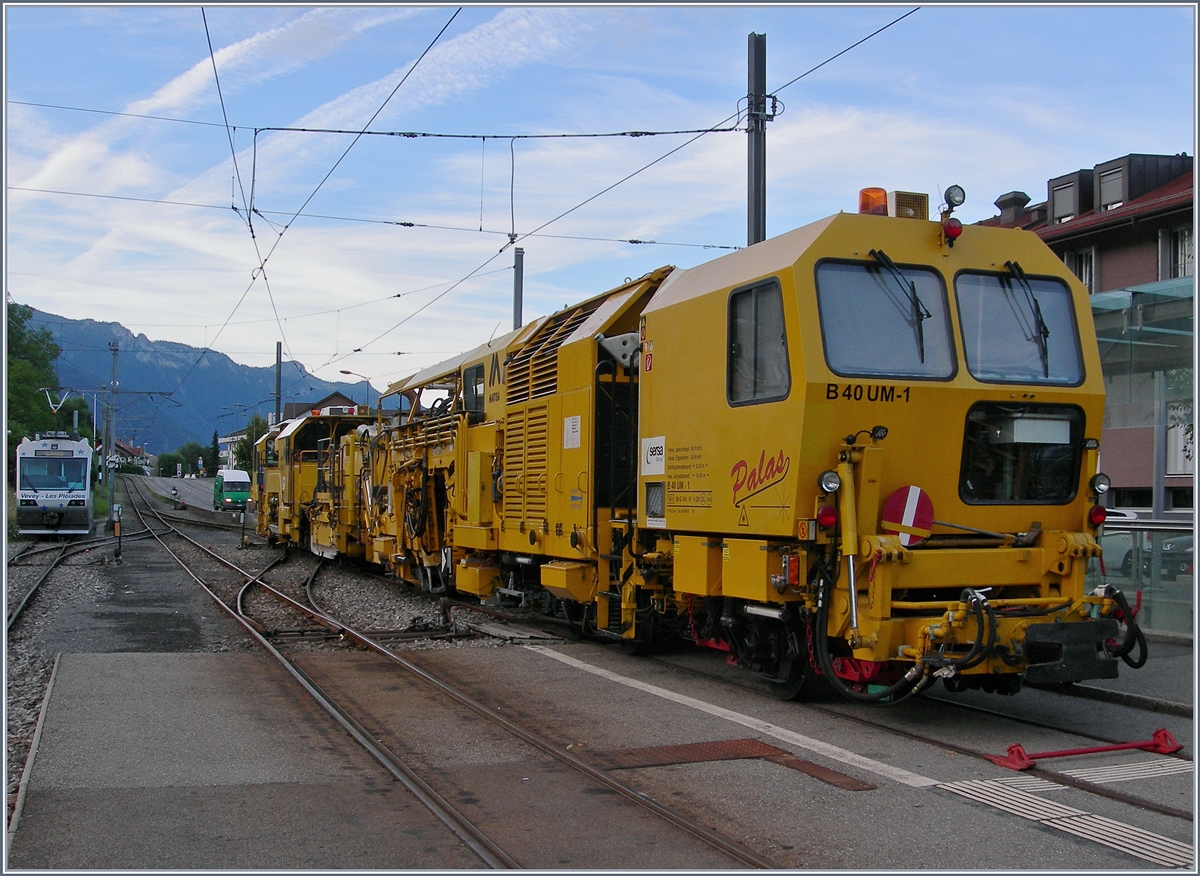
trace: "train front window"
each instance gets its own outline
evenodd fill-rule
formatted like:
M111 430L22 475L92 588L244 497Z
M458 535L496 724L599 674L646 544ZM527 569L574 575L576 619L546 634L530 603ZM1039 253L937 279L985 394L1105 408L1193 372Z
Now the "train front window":
M959 496L968 504L1067 504L1075 498L1080 471L1085 417L1081 409L1072 405L980 403L973 405L967 414L960 474Z
M80 458L27 458L21 459L20 470L20 488L30 490L83 490L86 486L86 472L87 460Z
M931 269L897 266L881 251L873 263L824 261L816 269L817 297L826 361L832 371L841 376L892 377L943 380L953 376L956 369L945 290L939 273Z
M1072 296L1066 284L1056 279L1029 278L1015 265L1015 270L1003 274L962 272L954 279L968 371L979 381L995 383L1031 383L1075 386L1083 381L1083 368Z

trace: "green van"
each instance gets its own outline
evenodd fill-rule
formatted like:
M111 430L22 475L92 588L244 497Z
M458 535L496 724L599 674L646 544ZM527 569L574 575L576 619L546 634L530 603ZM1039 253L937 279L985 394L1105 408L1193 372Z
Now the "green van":
M213 510L230 510L245 511L250 494L250 479L247 472L234 469L219 469L214 482L213 503Z

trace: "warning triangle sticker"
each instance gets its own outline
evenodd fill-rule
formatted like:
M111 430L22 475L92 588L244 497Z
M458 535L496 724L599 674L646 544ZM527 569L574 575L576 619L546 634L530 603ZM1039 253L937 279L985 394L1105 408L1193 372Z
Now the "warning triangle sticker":
M739 526L749 526L748 515L745 506L742 506L740 512L738 523Z

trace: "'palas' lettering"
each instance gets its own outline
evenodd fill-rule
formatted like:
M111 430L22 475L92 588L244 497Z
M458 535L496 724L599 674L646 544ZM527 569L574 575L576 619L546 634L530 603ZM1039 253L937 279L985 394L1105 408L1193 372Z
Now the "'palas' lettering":
M768 459L764 449L761 454L756 468L751 468L749 463L744 459L735 463L731 470L730 475L733 481L733 497L735 506L761 491L783 479L790 467L790 457L785 456L782 448L776 456Z

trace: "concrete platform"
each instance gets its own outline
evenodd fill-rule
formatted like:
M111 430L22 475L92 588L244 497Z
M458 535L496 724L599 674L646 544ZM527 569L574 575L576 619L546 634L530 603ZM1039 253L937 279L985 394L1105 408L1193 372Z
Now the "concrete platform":
M404 869L479 868L481 863L319 709L268 656L256 653L106 653L61 656L24 805L8 859L9 869Z

